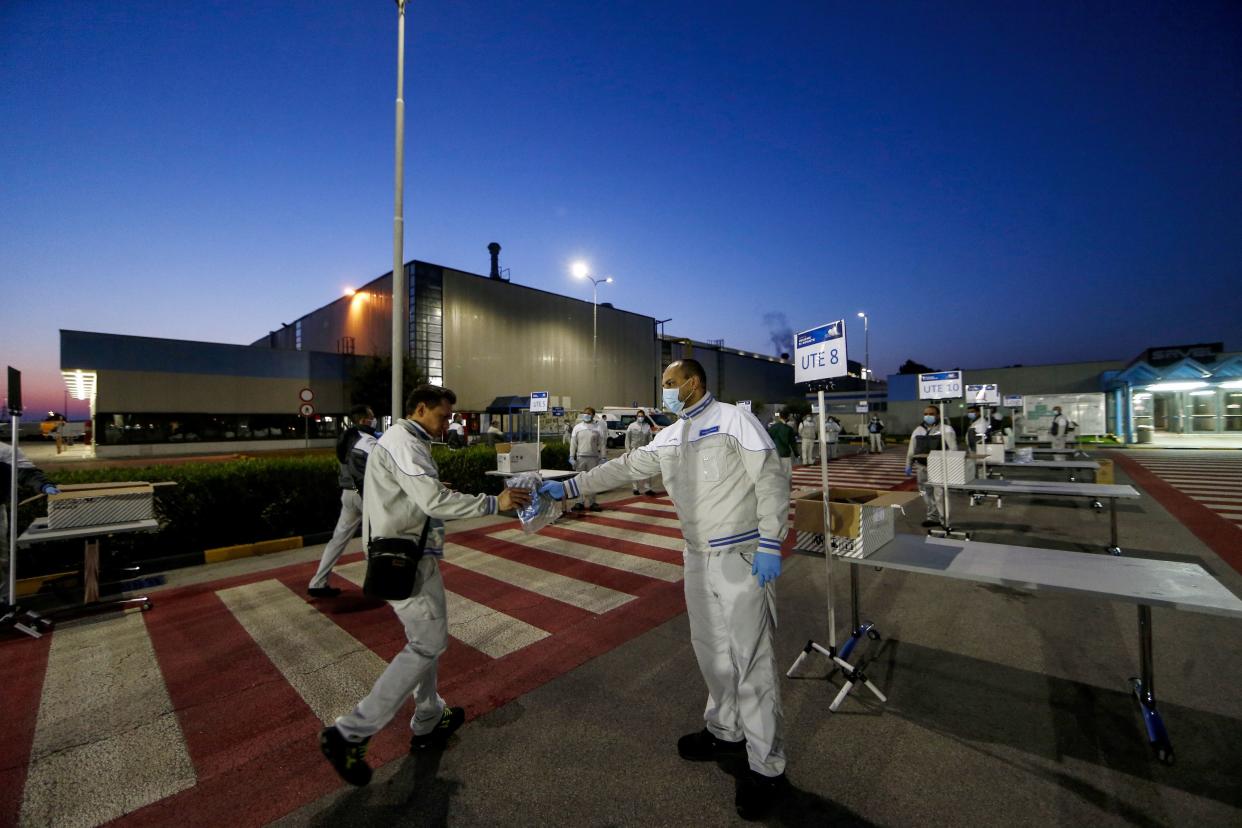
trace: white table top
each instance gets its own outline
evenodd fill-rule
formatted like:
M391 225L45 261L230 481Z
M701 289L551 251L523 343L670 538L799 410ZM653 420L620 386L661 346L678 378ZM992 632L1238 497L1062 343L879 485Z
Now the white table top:
M900 533L891 541L864 558L838 557L843 563L894 569L1032 591L1060 592L1231 617L1242 618L1242 601L1198 564L968 541L955 541Z
M1016 467L1062 469L1090 469L1097 470L1101 467L1097 461L1089 460L1072 460L1060 461L1038 460L1027 462L1017 462L1009 460L1002 463L989 462L988 466L1007 467Z
M87 538L129 533L159 531L159 522L153 519L131 522L52 530L47 527L48 518L36 518L28 528L18 538L18 546L62 540Z
M567 479L574 476L580 472L569 470L563 470L539 469L538 472L543 480L560 480ZM519 474L530 473L528 472L501 472L497 470L491 470L484 473L487 475L494 476L509 477Z
M998 480L984 480L980 479L968 483L950 484L948 488L955 491L969 491L1002 494L1025 494L1068 497L1123 498L1131 499L1141 497L1140 493L1130 485L1086 483L1056 481Z

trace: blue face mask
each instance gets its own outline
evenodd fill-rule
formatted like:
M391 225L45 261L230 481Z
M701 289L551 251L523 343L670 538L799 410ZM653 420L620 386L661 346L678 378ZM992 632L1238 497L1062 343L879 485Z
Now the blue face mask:
M582 414L580 418L582 422L586 423L590 422L592 418L589 414Z
M671 412L676 414L683 410L685 403L680 398L680 389L691 380L688 379L676 388L668 388L662 389L662 401L665 408Z
M936 417L933 415L923 415L923 423L929 426L934 425L936 421Z
M967 416L968 420L973 421L977 418L976 414L972 412L968 412Z

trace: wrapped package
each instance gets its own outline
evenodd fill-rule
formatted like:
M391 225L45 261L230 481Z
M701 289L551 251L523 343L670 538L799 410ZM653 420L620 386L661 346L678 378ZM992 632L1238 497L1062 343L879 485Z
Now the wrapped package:
M523 531L527 533L533 533L556 521L563 512L561 502L545 494L539 494L538 489L543 481L539 472L531 471L513 475L505 480L508 488L529 490L532 494L531 502L517 512Z

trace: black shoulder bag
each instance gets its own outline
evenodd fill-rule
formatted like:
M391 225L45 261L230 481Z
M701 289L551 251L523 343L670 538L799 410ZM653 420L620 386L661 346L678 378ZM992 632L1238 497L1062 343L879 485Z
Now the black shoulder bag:
M431 519L428 515L417 543L406 538L374 538L367 545L367 566L363 589L366 596L392 601L410 599L416 582L418 566L424 554Z

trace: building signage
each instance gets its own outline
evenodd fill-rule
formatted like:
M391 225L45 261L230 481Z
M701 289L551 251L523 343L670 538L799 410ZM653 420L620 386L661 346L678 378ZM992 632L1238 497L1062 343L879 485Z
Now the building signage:
M1146 353L1146 362L1153 367L1167 366L1188 358L1201 362L1214 362L1217 356L1223 352L1223 342L1187 345L1169 346L1148 349Z
M565 409L560 406L555 406L551 408L551 414L555 417L563 417L565 413Z
M795 383L802 383L845 376L848 369L845 320L841 319L797 334L795 338Z
M944 371L918 375L919 387L919 400L960 399L963 395L962 371Z
M530 412L535 413L546 413L549 409L549 392L545 391L536 391L531 393L530 398Z
M869 408L869 403L865 401L856 403L855 408L855 413L867 413Z
M966 397L969 402L978 405L1000 405L1000 396L997 384L971 384L966 386Z

